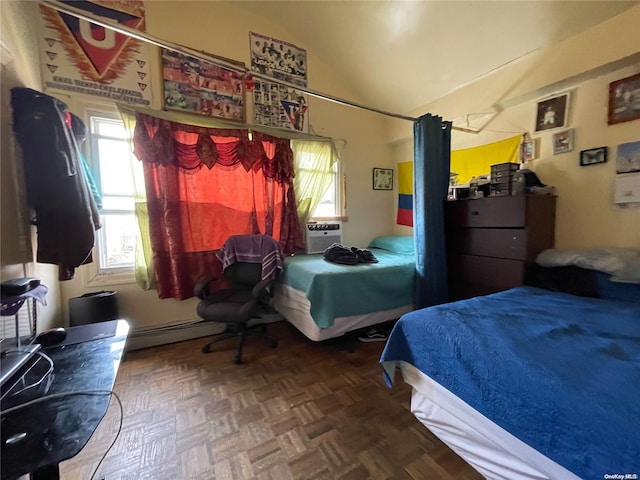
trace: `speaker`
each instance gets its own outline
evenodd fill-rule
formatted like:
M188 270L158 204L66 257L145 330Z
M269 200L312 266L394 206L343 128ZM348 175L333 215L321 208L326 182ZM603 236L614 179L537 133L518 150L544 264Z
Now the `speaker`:
M117 300L115 291L102 291L85 294L79 297L69 299L69 310L70 326L82 325L118 319L119 315Z

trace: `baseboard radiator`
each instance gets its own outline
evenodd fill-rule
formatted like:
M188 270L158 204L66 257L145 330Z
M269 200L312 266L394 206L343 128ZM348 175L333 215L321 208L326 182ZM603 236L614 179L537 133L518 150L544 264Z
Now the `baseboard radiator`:
M213 322L207 322L200 320L194 320L178 324L159 327L137 328L133 328L128 335L126 342L125 351L132 351L200 338L213 336L224 331L225 325ZM270 314L258 318L249 324L262 323L271 323L283 320L279 314Z

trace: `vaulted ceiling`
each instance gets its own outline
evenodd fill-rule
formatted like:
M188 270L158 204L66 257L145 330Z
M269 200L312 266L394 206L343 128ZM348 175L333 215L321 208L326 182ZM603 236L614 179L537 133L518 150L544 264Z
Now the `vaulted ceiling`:
M238 6L248 9L283 25L299 42L298 46L312 52L323 62L333 67L362 96L360 100L372 107L396 113L407 113L534 51L547 47L579 33L640 3L640 1L602 1L592 0L570 1L438 1L432 0L410 1L334 1L322 0L300 1L263 1L237 1ZM309 71L309 87L313 89L313 72Z

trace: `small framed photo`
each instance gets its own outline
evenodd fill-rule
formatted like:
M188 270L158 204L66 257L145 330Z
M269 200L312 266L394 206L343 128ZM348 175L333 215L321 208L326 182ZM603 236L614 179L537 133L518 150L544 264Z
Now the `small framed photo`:
M558 128L562 128L567 126L567 122L569 106L569 91L556 96L542 100L537 103L537 111L535 127L536 132L546 131Z
M521 150L520 155L521 163L533 160L537 158L537 139L532 139L528 141L524 141L521 145Z
M553 154L556 155L569 152L573 150L574 146L574 129L569 129L567 130L561 131L554 133L552 137L553 141Z
M640 73L609 83L608 123L609 125L640 119Z
M587 150L580 151L580 165L585 166L603 163L607 162L607 152L608 148L605 146L600 147Z
M393 169L379 168L373 168L373 190L393 190Z

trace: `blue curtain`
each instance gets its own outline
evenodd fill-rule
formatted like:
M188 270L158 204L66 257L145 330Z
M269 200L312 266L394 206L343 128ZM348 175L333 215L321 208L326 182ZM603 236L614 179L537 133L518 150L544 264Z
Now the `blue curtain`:
M414 239L416 250L416 268L417 272L415 301L417 309L448 302L446 253L444 223L444 204L447 196L450 168L451 122L443 122L441 117L426 114L414 122Z

